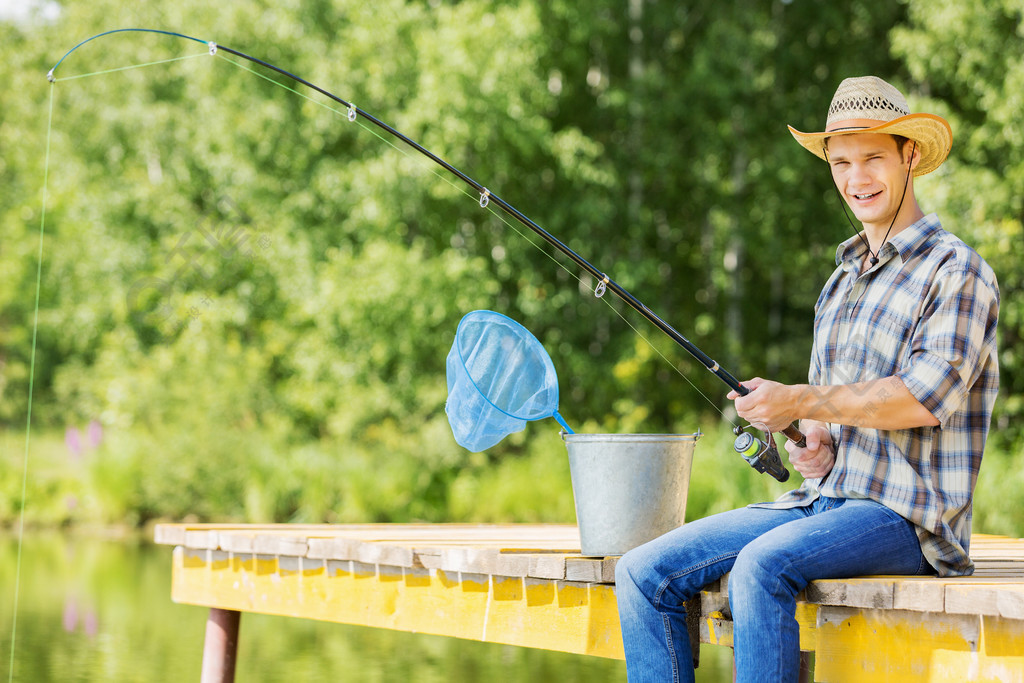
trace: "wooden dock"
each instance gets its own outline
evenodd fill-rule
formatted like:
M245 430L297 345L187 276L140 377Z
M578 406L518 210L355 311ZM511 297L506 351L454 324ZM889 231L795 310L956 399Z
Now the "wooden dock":
M176 602L210 607L203 681L232 680L239 613L252 612L379 627L622 659L623 655L614 588L615 557L580 556L578 529L571 525L457 525L451 524L271 525L163 524L156 528L156 542L173 546L172 599ZM814 681L1024 681L1024 540L975 534L970 551L978 569L972 578L879 577L817 581L808 586L798 607L802 650L815 653ZM691 611L700 611L690 635L701 642L730 646L732 634L725 579L705 589Z

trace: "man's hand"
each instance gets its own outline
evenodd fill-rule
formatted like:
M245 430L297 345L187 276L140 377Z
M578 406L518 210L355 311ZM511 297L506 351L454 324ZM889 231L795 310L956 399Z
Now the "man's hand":
M805 423L802 427L806 438L806 448L800 448L791 441L786 441L785 447L789 455L789 459L794 468L806 479L822 477L830 472L835 462L835 457L831 435L827 428L822 425L809 426Z
M798 416L793 415L793 408L790 403L790 386L757 377L741 383L750 391L745 397L732 390L726 397L734 400L738 415L751 424L771 432L778 432L793 423Z

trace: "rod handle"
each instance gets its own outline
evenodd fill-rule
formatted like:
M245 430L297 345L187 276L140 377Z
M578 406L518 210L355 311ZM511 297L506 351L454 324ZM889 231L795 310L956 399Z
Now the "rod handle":
M782 434L786 436L789 440L793 442L800 448L806 448L806 440L804 434L797 428L795 424L792 424L782 430Z

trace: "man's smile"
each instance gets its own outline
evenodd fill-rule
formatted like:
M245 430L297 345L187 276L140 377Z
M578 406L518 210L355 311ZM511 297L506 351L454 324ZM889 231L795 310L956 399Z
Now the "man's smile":
M880 194L882 192L878 190L878 192L866 194L855 194L853 195L856 199L861 200L865 200L870 199Z

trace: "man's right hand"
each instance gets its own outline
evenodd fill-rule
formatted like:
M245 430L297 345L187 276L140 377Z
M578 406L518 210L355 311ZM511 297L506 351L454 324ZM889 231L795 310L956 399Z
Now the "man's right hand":
M785 447L789 455L789 459L794 468L806 479L818 478L827 475L831 470L835 462L835 455L832 445L831 434L823 424L807 425L806 420L803 426L803 431L806 438L806 448L800 448L791 441L786 441Z

